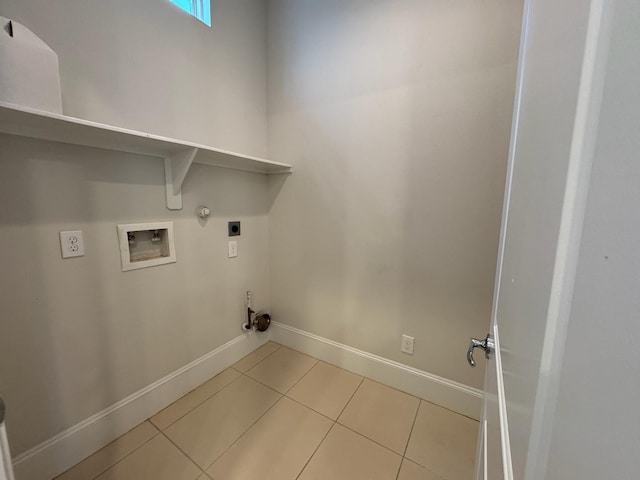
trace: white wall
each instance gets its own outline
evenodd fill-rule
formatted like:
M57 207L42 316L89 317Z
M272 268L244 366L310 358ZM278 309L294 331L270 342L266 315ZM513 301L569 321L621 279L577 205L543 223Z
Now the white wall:
M220 147L266 157L266 136L265 3L260 0L212 0L212 28L208 27L167 0L117 0L101 1L57 0L53 3L34 0L0 0L0 13L29 27L59 54L64 114Z
M0 392L8 406L7 421L12 453L16 455L238 336L244 315L244 290L254 290L256 306L269 306L267 240L268 186L265 176L195 165L184 182L184 210L171 212L165 208L163 162L159 159L37 141L0 135L0 319ZM0 0L0 14L27 25L59 53L65 114L201 142L256 155L266 156L265 4L259 0L213 1L213 28L209 28L163 0L89 2L77 1ZM116 223L174 220L178 263L125 273L120 271ZM63 261L59 249L58 230L83 229L87 256ZM226 259L226 221L242 220L238 260ZM202 203L212 208L212 217L205 223L197 220L194 209Z
M605 478L628 479L637 478L640 467L640 415L638 407L640 368L638 358L640 297L638 290L640 283L640 218L638 214L640 169L638 154L640 147L640 92L637 85L640 74L640 4L633 0L618 0L615 11L601 113L573 301L562 370L552 442L549 449L548 480L575 478L590 480Z
M0 0L0 14L25 24L44 39L60 56L64 109L67 114L263 156L269 157L295 164L296 173L285 181L277 177L269 186L263 176L195 165L184 184L184 210L176 212L165 210L162 162L156 159L0 136L0 264L5 272L0 278L0 392L6 398L12 452L16 455L237 336L244 291L252 288L258 306L268 306L271 283L275 318L289 324L470 385L481 385L482 371L468 369L463 357L469 335L484 336L488 325L511 111L521 6L508 0L446 2L431 0L369 1L255 0L213 1L211 30L164 0L89 2L76 1ZM178 264L120 273L115 224L156 220L175 220ZM87 256L64 261L59 257L58 230L84 229ZM226 259L226 220L243 221L239 260ZM416 354L408 358L398 352L401 332L416 336ZM213 208L213 217L204 225L194 217L194 208L203 202ZM267 138L267 96L270 127Z
M504 0L477 1L401 0L353 1L269 0L268 102L269 148L271 157L295 164L295 174L283 184L277 179L271 185L273 199L279 191L270 214L270 261L273 314L280 322L473 386L482 385L482 368L469 369L464 356L469 336L483 337L488 330L511 117L522 3ZM416 337L414 356L399 353L402 333Z

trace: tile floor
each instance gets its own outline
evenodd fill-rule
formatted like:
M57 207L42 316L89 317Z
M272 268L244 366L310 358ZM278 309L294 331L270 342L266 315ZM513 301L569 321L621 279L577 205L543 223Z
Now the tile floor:
M57 480L294 480L468 480L472 478L478 422L407 394L354 374L277 344L269 342L221 373L60 476Z

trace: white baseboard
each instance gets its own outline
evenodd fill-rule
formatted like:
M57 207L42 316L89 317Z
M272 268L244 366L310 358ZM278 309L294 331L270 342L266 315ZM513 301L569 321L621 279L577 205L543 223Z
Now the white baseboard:
M482 402L482 391L328 339L273 321L267 335L253 332L241 335L139 391L88 418L14 458L13 462L16 480L50 480L60 474L175 401L265 343L268 339L419 397L472 418L479 419Z
M272 322L269 330L273 341L387 385L393 387L474 419L480 419L483 391L432 374L310 333L278 322Z
M60 474L150 417L268 341L268 335L252 332L237 337L170 374L111 406L101 411L14 458L13 462L16 480L50 480Z

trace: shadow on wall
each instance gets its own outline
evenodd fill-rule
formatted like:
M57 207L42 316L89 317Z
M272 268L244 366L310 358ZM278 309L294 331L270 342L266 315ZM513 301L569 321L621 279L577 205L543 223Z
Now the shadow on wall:
M163 163L160 159L0 135L0 266L0 316L3 320L0 338L0 392L6 400L8 433L14 457L208 352L238 335L238 325L244 317L243 292L253 288L257 302L267 303L267 179L262 175L195 165L184 184L184 210L168 211L165 206ZM115 224L168 220L175 222L178 264L122 273ZM58 231L83 229L86 257L61 259ZM243 225L241 258L232 265L226 257L226 221L242 219ZM210 205L213 215L204 226L199 224L194 210L202 203Z

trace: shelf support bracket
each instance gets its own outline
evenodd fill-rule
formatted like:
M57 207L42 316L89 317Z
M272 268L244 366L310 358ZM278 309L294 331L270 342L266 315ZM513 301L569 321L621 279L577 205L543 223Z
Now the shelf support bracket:
M166 190L167 208L171 210L178 210L182 209L182 194L181 190L182 184L192 164L195 157L198 152L198 148L187 148L164 158L165 166L165 178Z

